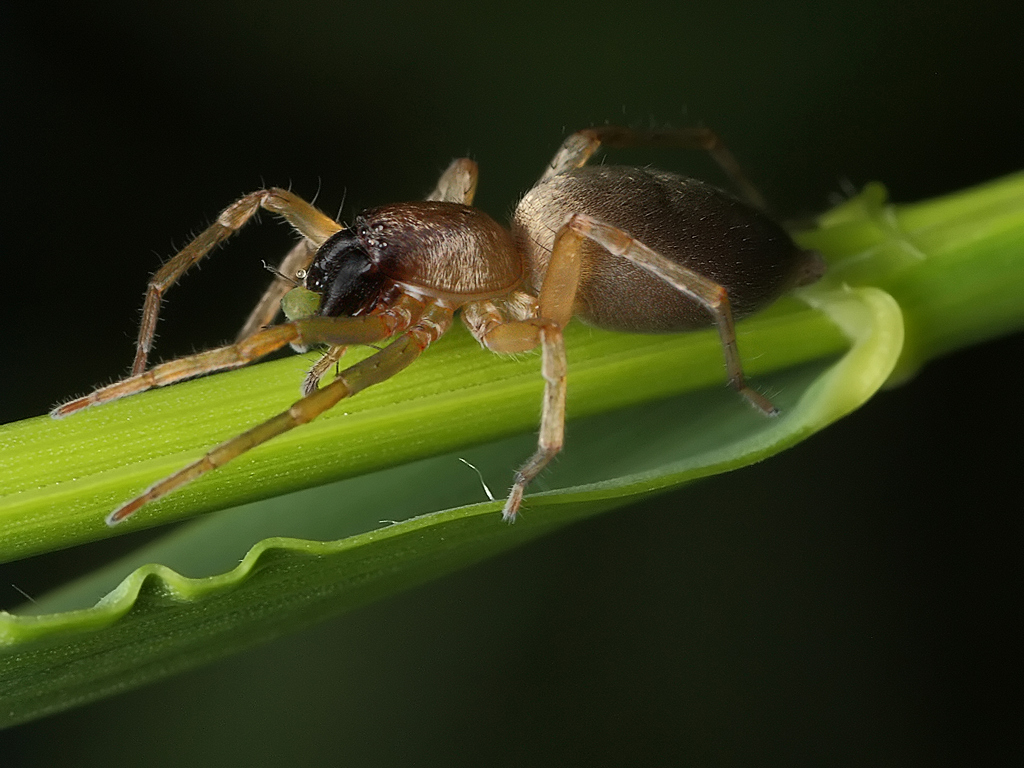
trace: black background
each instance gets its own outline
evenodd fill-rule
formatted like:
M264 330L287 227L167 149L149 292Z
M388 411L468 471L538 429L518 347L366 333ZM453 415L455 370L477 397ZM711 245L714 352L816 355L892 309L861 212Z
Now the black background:
M1020 599L1020 336L990 343L930 364L910 384L880 396L845 421L773 461L601 517L427 587L179 678L0 734L4 765L435 764L924 764L1015 763L1020 757L1018 622ZM481 163L479 205L501 219L537 175L566 132L597 122L707 124L719 131L778 209L795 216L821 210L844 185L882 180L895 200L911 202L1024 168L1020 4L942 2L925 3L718 4L659 12L604 2L575 7L527 2L508 7L325 2L79 3L74 10L0 10L3 192L3 422L30 417L127 369L146 276L230 200L264 184L290 185L331 213L423 195L452 156L470 155ZM159 355L169 357L230 338L263 285L259 259L276 256L290 240L285 227L264 221L175 289L160 326ZM97 553L91 549L7 566L0 576L5 605L16 602L10 584L35 594ZM714 179L714 170L699 156L643 158Z

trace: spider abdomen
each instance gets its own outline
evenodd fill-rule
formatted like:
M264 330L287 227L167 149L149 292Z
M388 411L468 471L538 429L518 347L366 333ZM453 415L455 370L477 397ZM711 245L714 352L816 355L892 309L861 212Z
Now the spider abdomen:
M521 200L515 212L512 229L516 246L524 254L527 288L536 294L543 281L555 236L572 213L585 214L620 229L668 259L704 275L727 289L734 316L741 317L762 309L803 278L813 257L797 247L783 228L756 209L703 182L655 169L612 166L579 167L536 184ZM638 332L666 332L690 330L712 324L712 317L703 307L664 281L588 239L582 243L582 272L574 312L592 325L615 330Z

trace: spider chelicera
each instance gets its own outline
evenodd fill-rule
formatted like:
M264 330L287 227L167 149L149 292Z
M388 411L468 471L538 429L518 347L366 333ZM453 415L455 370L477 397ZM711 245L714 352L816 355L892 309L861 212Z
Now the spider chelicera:
M724 352L729 384L765 415L776 415L775 406L745 383L735 338L734 319L762 309L791 287L812 282L823 272L819 255L798 248L783 228L763 213L764 203L716 135L707 129L641 131L605 125L569 135L537 183L518 203L509 230L472 205L478 169L471 159L454 160L426 200L380 206L361 212L350 226L339 224L291 192L273 187L243 196L153 276L148 287L132 376L54 409L56 419L90 406L207 373L243 366L289 344L299 347L327 346L305 379L302 398L280 414L227 441L110 513L107 524L118 524L142 507L277 435L309 422L342 400L403 370L451 326L456 310L481 345L496 353L517 353L541 347L545 386L537 450L518 471L502 513L509 522L515 518L527 486L563 447L567 369L562 330L574 315L595 326L620 331L662 333L717 326ZM279 268L285 276L297 275L304 283L292 289L282 280L267 290L234 344L146 368L162 296L188 269L250 220L260 208L284 217L302 237ZM650 168L585 165L601 144L611 147L648 145L707 149L741 189L746 203L701 181ZM374 345L391 339L390 343L371 356L344 369L322 388L319 382L349 344ZM271 326L280 305L289 321Z

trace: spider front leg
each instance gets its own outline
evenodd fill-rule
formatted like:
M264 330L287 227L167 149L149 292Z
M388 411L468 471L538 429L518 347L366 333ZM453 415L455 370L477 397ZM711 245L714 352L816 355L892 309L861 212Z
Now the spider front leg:
M305 238L317 248L329 237L340 229L340 225L294 194L284 189L271 188L246 195L227 207L212 224L154 274L147 288L132 375L138 375L145 370L149 352L151 348L163 294L177 282L186 271L248 222L260 208L282 216Z
M154 388L165 386L202 375L244 366L290 344L308 345L325 344L345 345L378 343L403 330L423 313L423 305L410 297L401 297L393 307L384 312L356 317L309 317L265 329L233 344L160 364L142 373L100 388L85 396L59 406L50 413L53 418L62 418L88 407L102 404Z
M137 497L120 506L106 518L108 525L113 526L122 522L147 503L158 499L271 439L316 418L342 400L368 387L390 378L409 365L450 327L453 317L451 309L430 303L419 315L419 319L393 342L375 354L343 370L330 384L303 397L286 410L245 432L215 447L198 460L153 485ZM325 325L317 339L318 343L337 344L356 343L344 334L334 334ZM307 321L296 321L300 325Z

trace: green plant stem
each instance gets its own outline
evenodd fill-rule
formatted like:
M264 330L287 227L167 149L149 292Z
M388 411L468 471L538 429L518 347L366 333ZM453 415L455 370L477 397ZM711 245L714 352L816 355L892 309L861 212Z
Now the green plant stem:
M892 381L896 383L910 376L928 360L971 345L1020 330L1024 305L1024 172L926 202L895 206L887 203L885 189L879 183L869 185L862 194L820 217L821 229L803 234L800 241L807 246L821 249L829 254L830 266L826 284L869 285L883 289L897 300L905 317L906 343Z

